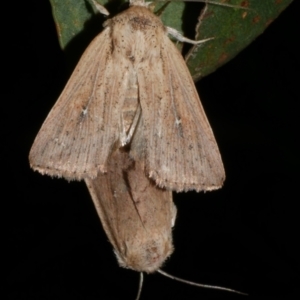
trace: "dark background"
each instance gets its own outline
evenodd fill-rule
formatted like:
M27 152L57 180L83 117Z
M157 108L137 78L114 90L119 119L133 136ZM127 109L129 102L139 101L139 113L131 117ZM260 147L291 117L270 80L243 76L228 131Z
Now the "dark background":
M268 29L251 45L229 63L197 84L203 104L215 133L224 161L227 177L223 190L205 194L192 192L173 195L178 211L174 234L175 251L163 269L177 276L198 282L223 286L247 292L254 296L283 296L288 299L299 294L299 194L299 95L299 31L296 19L299 15L300 1L294 1ZM72 182L40 175L29 168L28 155L33 140L47 114L56 100L68 77L64 54L59 47L48 1L13 1L3 9L2 46L4 53L2 61L2 79L4 94L2 98L1 152L2 178L2 256L1 269L5 277L1 291L2 299L134 299L138 285L138 273L119 267L96 214L84 183ZM188 286L154 274L145 277L142 299L185 299L242 298L242 296Z

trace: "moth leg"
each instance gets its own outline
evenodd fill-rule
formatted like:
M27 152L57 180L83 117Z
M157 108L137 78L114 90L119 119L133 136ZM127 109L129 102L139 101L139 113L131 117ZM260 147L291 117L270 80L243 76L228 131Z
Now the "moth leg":
M122 147L126 145L130 142L135 131L140 118L141 112L141 108L140 104L139 104L135 113L135 115L129 130L127 134L126 131L126 130L123 117L121 113L121 125L122 127L120 139Z
M181 42L185 42L196 45L199 44L206 42L213 39L215 38L213 37L201 40L196 41L194 40L189 39L183 36L180 32L175 29L170 27L166 27L167 31L168 34L172 36L176 39Z
M109 13L106 8L98 3L94 0L92 0L93 4L98 11L102 14L108 16L109 14Z
M127 136L127 144L130 140L131 141L133 135L135 131L141 115L141 108L140 104L139 104L131 126Z
M175 203L172 203L171 214L172 218L171 219L171 224L172 228L174 227L177 214L177 209L175 205L173 204Z

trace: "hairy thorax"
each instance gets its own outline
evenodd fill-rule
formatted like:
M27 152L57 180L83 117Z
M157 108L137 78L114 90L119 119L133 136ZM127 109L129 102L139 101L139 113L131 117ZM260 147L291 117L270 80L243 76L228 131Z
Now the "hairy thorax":
M161 45L162 34L165 34L165 28L161 20L157 17L145 7L133 6L124 12L109 20L106 26L111 27L112 47L113 54L117 55L130 60L136 67L146 59L151 60L159 57L160 53L159 45Z

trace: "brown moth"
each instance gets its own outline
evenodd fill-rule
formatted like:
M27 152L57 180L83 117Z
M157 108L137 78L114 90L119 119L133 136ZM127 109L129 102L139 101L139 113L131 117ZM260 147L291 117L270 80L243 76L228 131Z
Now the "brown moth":
M144 272L149 273L157 271L162 265L168 256L173 252L172 237L172 228L174 224L176 215L176 208L172 200L172 192L158 187L145 175L144 168L144 162L138 158L138 153L132 153L136 150L140 150L133 144L130 153L125 149L124 151L118 149L113 153L108 161L107 170L107 174L100 174L94 179L85 178L85 180L103 227L114 249L118 262L121 267L129 268L139 272Z
M203 284L192 282L169 274L160 269L166 260L172 253L174 249L172 241L172 228L174 225L177 211L172 199L172 192L161 188L157 187L154 182L145 175L144 168L144 163L140 158L141 150L140 133L142 126L138 125L136 133L131 144L131 150L126 149L117 149L113 153L108 161L108 169L107 174L100 174L94 179L86 178L85 181L90 193L97 212L99 216L103 227L114 249L119 265L122 267L131 269L140 273L140 284L136 300L139 299L142 290L143 276L143 272L151 273L156 271L165 276L181 282L199 287L236 293L246 295L239 291L223 287Z
M223 287L196 283L176 277L165 272L160 269L166 260L172 253L174 249L172 241L172 227L174 226L177 210L173 202L171 191L157 187L155 183L147 177L144 171L143 150L143 120L134 97L137 86L135 82L131 82L126 93L125 106L122 113L126 126L125 128L127 132L134 116L133 112L137 109L138 121L133 137L129 146L124 148L119 148L113 152L108 161L106 174L99 173L95 179L86 178L85 181L103 227L114 249L120 267L128 268L140 272L140 283L136 300L139 299L142 290L143 272L149 273L158 272L165 276L178 281L203 288L214 289L246 295L236 290Z
M160 19L149 10L144 0L132 0L130 8L105 22L105 28L91 43L82 56L66 86L41 128L30 151L29 159L32 168L44 174L66 178L70 180L93 179L109 170L109 160L117 147L129 145L136 129L139 111L143 118L142 131L143 138L142 151L143 168L146 174L160 187L176 191L185 191L189 190L206 191L220 188L225 178L225 174L219 150L190 74L182 56L168 37L169 33L181 41L194 42L183 37L175 30L164 26ZM126 94L131 81L136 82L137 88L135 97L138 108L127 133L125 129L126 125L122 115ZM105 9L98 9L105 13Z

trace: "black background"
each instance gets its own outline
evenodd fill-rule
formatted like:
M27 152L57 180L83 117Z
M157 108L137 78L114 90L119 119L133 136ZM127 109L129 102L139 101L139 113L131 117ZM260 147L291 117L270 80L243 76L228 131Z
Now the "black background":
M216 136L224 161L227 177L223 190L205 194L192 192L173 195L178 211L174 234L175 251L163 269L174 275L198 282L223 286L247 292L254 296L283 296L288 299L299 294L299 194L299 100L298 92L300 63L299 56L299 30L296 20L300 10L299 1L294 1L268 29L252 44L229 63L197 84L202 101ZM2 201L2 271L5 277L1 291L5 299L134 299L138 284L138 273L118 267L115 257L100 224L84 183L72 182L40 175L29 168L28 155L33 140L47 114L53 105L64 85L68 75L64 55L59 47L48 1L11 1L7 8L3 8L2 45L4 52L2 63L2 122L1 129ZM146 276L141 299L185 299L242 298L242 296L188 286L156 274Z

